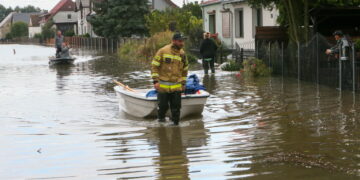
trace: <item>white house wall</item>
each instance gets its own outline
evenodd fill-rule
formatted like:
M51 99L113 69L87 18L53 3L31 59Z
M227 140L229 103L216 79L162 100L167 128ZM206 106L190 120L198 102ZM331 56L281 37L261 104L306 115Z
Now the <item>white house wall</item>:
M41 27L29 27L29 38L32 38L36 35L35 34L39 33L43 32L42 31Z
M153 8L157 10L161 10L161 11L165 10L165 9L170 7L168 3L163 0L153 0Z
M53 18L54 23L76 23L77 21L77 13L72 11L60 11L62 12L58 12ZM69 14L71 17L72 18L68 18Z
M221 3L216 3L211 5L203 6L204 26L204 31L209 32L209 16L208 12L215 10L216 28L216 33L218 33L220 38L224 43L228 47L235 47L236 43L240 45L247 45L252 43L255 39L254 34L255 36L255 30L254 19L257 13L254 13L254 9L249 6L246 2L240 2L236 3L225 4L224 9L229 9L233 14L231 26L232 26L231 34L232 34L233 40L231 40L231 35L229 39L223 37L222 28L222 15L221 11L223 10L223 6ZM278 10L274 9L270 11L264 7L262 10L262 26L278 26L276 20L278 16ZM237 37L238 16L237 11L241 9L243 12L243 21L244 25L243 32L243 37ZM249 45L254 49L254 42L253 45Z
M278 10L274 9L270 10L265 8L264 10L263 8L263 26L276 26L278 25L277 20L277 16L278 18L279 14Z
M245 2L242 3L233 5L235 18L234 19L234 29L236 30L238 25L238 20L237 16L238 16L237 12L240 10L244 11L243 12L243 25L244 23L243 32L243 37L239 37L236 35L236 31L235 30L234 33L235 40L234 38L234 43L242 44L250 42L254 40L253 31L253 10L250 6L249 8L248 4Z
M223 37L222 26L222 14L221 12L223 8L222 7L220 3L218 4L216 4L205 6L203 9L204 22L204 30L205 32L209 32L210 31L209 26L209 16L208 12L211 12L215 10L215 32L218 33L218 36L223 43L228 46L231 45L231 38L225 38Z
M97 37L97 35L93 32L91 24L88 22L86 18L89 13L90 13L90 9L88 8L83 8L83 10L81 11L80 10L76 13L78 13L77 18L79 19L77 20L78 24L78 35L83 35L88 34L92 37ZM82 12L83 13L81 17L81 12ZM82 19L80 18L83 17Z

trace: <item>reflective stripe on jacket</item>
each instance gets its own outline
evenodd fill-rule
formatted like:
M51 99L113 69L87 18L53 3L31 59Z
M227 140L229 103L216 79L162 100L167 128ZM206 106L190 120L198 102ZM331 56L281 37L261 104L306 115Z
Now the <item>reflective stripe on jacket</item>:
M159 50L154 57L151 63L151 75L154 81L158 81L160 84L160 91L164 92L168 92L181 91L182 89L182 85L186 85L186 79L188 71L188 62L186 58L185 53L182 49L178 50L174 48L172 44L169 44ZM171 85L165 83L175 83Z

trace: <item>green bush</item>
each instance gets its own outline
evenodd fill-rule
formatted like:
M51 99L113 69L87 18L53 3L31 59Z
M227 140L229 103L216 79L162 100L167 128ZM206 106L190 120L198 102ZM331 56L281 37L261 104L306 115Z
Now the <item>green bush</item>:
M53 27L53 21L51 20L47 22L42 28L42 38L47 39L53 38L55 35L55 29Z
M159 49L171 43L171 38L172 40L173 33L169 31L165 31L165 32L156 33L145 41L138 41L134 40L128 41L120 47L118 51L118 55L121 59L128 60L137 60L141 59L149 61L151 61L153 57L157 52ZM198 58L192 54L188 52L186 52L187 58L190 64L191 63L196 63Z
M190 64L198 63L197 62L198 58L194 55L190 53L185 54L187 55L187 59Z
M7 33L5 37L6 39L11 40L13 37L11 33Z
M130 60L144 59L151 60L158 50L166 45L171 43L172 33L173 32L167 31L166 32L162 32L154 34L153 36L147 39L146 38L146 42L141 42L133 40L127 42L120 47L118 51L118 54L120 58Z
M26 23L22 22L18 22L14 23L11 27L11 33L12 37L27 37L28 35L28 25Z
M139 46L141 55L150 59L155 55L158 50L166 45L171 43L171 38L172 40L173 33L169 31L164 31L166 32L162 32L156 33L146 40L146 43L142 44L144 45Z
M250 58L248 59L243 61L243 66L244 68L240 71L244 76L249 77L260 77L267 76L271 75L272 69L266 66L266 65L262 60L255 58Z
M355 47L356 51L358 51L359 53L360 49L360 39L357 39L355 42Z
M229 61L222 65L221 66L221 70L226 71L238 71L242 68L240 64L235 62L235 60L229 60Z
M139 48L139 43L138 43L135 41L128 41L121 46L118 51L118 55L121 59L126 60L135 60L140 57L139 52L138 54Z
M42 34L40 33L36 33L35 35L34 33L34 38L37 39L42 39Z
M75 34L74 30L67 30L64 34L64 36L70 37L75 36Z

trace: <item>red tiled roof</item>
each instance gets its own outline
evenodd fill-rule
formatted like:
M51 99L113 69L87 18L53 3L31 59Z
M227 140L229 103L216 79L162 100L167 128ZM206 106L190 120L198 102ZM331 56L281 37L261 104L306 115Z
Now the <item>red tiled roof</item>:
M60 0L60 1L53 9L52 8L48 14L50 14L50 16L46 18L46 22L47 21L56 14L60 11L63 10L74 11L75 9L75 3L71 0ZM66 5L69 5L67 8Z
M205 1L200 4L202 5L206 5L219 2L222 0L207 0L209 1Z

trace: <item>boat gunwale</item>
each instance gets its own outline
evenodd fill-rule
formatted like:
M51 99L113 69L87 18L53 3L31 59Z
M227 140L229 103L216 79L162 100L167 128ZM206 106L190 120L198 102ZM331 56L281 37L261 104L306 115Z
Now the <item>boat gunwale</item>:
M148 101L154 102L152 101L158 101L157 98L158 97L149 97L143 96L145 97L141 96L142 97L138 96L135 96L131 95L131 92L122 90L116 90L122 87L119 86L115 86L114 88L115 92L117 92L132 98L137 99ZM198 96L187 95L180 97L183 99L196 99L203 98L207 98L211 95L209 93L205 91L208 94L204 95L196 95Z

